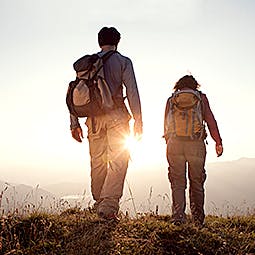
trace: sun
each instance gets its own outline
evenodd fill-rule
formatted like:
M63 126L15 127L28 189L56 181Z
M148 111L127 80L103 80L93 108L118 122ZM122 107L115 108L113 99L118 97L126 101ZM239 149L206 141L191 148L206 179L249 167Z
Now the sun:
M124 145L126 149L127 148L129 151L129 152L133 154L134 153L136 153L139 146L139 142L141 142L132 134L130 135L125 137L125 141Z
M165 160L165 145L163 141L160 137L153 138L151 134L145 134L147 133L143 134L142 138L138 139L133 135L126 136L125 141L125 145L124 145L129 151L130 155L130 159L133 165L141 167L150 165L156 162L163 161Z
M162 123L159 121L152 120L150 116L144 115L143 122L144 123L143 128L143 132L141 137L135 137L133 130L134 122L132 119L130 122L130 134L125 136L125 140L124 143L125 149L128 149L130 154L130 164L131 168L136 170L142 169L146 169L150 168L155 165L164 164L166 163L166 145L165 141L162 137L163 134L162 129Z

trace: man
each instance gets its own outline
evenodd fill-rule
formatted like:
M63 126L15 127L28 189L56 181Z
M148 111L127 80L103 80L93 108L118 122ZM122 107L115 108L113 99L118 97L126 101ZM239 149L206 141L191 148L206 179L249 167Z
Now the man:
M142 136L142 117L140 99L134 72L131 60L117 52L117 48L120 38L120 33L113 27L103 27L98 34L98 41L101 51L97 54L101 57L109 51L116 51L107 60L104 64L104 75L116 105L115 109L103 115L94 117L92 130L92 118L88 117L86 121L86 125L88 129L88 137L91 161L91 188L93 197L95 201L95 208L99 216L105 219L112 219L116 218L119 208L119 201L122 195L123 191L124 182L128 165L129 157L129 153L125 145L125 139L129 133L129 121L131 117L124 103L123 86L124 84L127 98L134 122L134 136ZM83 132L78 120L75 116L71 115L71 133L73 138L78 142L82 142Z
M188 176L190 184L189 194L191 211L193 222L199 226L203 225L205 216L204 211L204 183L206 178L205 167L206 150L204 140L206 136L204 121L206 122L211 136L216 143L216 152L219 157L223 154L222 140L218 128L217 123L211 110L206 95L197 90L200 86L192 75L186 75L179 80L174 87L175 93L168 99L165 110L164 131L164 135L167 145L167 159L169 164L168 173L169 180L171 184L172 194L172 207L173 223L178 224L185 223L186 219L185 210L186 205L185 190L187 185L186 176L186 163L188 170ZM182 100L186 106L181 106Z

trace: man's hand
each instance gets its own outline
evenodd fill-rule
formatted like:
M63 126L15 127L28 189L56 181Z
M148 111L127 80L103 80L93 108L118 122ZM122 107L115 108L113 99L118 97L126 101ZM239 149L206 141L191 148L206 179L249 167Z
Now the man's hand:
M223 153L223 147L220 143L219 145L215 145L217 146L215 147L217 156L220 157Z
M78 127L71 130L72 137L77 141L80 142L82 142L83 136L83 131L81 127Z
M143 128L142 121L135 121L134 124L134 135L138 141L139 140L140 140L142 136L143 130Z

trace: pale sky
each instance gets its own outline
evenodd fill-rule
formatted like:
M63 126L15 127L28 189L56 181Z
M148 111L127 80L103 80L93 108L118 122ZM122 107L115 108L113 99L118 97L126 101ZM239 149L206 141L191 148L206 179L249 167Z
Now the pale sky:
M206 93L218 124L223 141L224 153L220 159L216 157L213 140L208 137L207 162L226 161L235 160L242 157L255 157L254 145L255 141L254 129L255 55L255 14L255 1L251 0L141 0L119 1L115 0L101 1L73 0L0 0L0 107L1 115L0 138L0 180L23 183L32 185L54 183L65 181L82 181L89 176L89 166L88 143L85 138L83 144L78 144L70 136L68 111L65 102L65 95L69 81L76 77L72 67L73 62L83 55L98 52L97 33L104 26L115 26L122 35L118 50L132 59L140 93L144 122L144 134L143 139L132 156L131 170L144 171L148 165L156 165L154 174L158 174L158 168L167 170L164 141L161 137L163 133L163 117L166 100L171 95L174 84L181 77L191 72L201 85L201 90ZM86 127L82 124L84 131L86 138Z

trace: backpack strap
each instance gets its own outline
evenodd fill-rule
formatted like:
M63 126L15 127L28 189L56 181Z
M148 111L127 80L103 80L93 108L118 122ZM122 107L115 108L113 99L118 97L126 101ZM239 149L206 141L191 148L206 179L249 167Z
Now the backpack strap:
M101 57L97 54L98 57L102 59L102 65L101 65L90 79L93 83L93 80L97 75L99 72L103 67L106 62L116 51L112 50L107 52ZM92 132L95 133L96 133L95 117L93 116L91 117L92 125ZM92 85L93 87L93 84Z
M103 61L104 64L114 53L118 52L114 50L111 50L107 52L101 57Z
M205 109L204 102L202 98L202 93L200 90L199 92L201 99L201 103L202 113L203 121L205 118Z
M97 57L102 59L102 63L103 63L97 70L94 74L90 79L94 79L96 76L100 71L103 67L103 66L110 57L117 51L114 50L112 50L107 52L101 57L98 55L100 54L94 54L92 55L97 55Z

